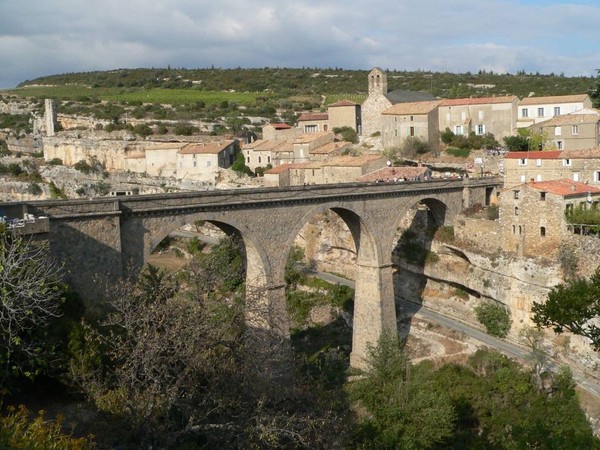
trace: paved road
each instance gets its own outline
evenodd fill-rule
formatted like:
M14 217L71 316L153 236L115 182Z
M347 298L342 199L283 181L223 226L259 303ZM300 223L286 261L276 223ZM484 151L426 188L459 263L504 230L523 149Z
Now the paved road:
M443 315L420 305L397 298L403 310L410 314L439 324L443 326L463 333L468 336L477 340L484 344L500 351L508 356L517 358L521 360L527 360L529 353L527 348L512 342L496 338L455 318ZM577 385L594 395L600 398L600 381L575 368L571 368L573 378ZM325 272L311 271L312 274L329 282L345 285L354 288L354 282ZM554 371L559 370L560 364L552 364L550 369Z
M211 245L217 245L220 239L216 238L195 232L182 230L176 230L172 232L171 231L170 235L179 237L192 238L196 237L201 241Z

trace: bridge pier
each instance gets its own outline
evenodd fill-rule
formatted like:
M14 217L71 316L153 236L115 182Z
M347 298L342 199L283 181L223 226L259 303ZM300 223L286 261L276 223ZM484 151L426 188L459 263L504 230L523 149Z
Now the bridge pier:
M382 265L358 263L355 285L355 290L352 351L350 357L350 363L352 367L366 369L368 365L369 348L376 345L381 335L385 333L397 336L397 327L392 268L391 263Z

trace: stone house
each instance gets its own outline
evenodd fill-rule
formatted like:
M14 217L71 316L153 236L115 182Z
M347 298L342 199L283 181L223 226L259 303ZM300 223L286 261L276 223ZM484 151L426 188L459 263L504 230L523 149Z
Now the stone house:
M377 133L382 133L382 112L385 110L398 103L402 103L426 101L433 101L437 99L434 96L426 92L396 90L388 92L387 74L381 68L373 68L368 76L368 98L361 104L362 122L362 129L360 134L363 136L370 136Z
M346 100L342 100L328 105L328 112L329 126L332 131L336 128L349 127L355 130L359 135L362 129L361 116L361 107L359 104Z
M430 101L428 102L419 102L399 103L388 108L382 112L382 143L384 148L400 147L406 138L415 137L423 140L428 143L433 150L439 149L439 123L438 106L441 101Z
M570 209L580 206L586 207L597 207L600 200L600 188L588 184L567 179L559 179L550 181L538 182L534 181L514 186L503 191L501 197L499 221L501 229L503 250L527 257L541 257L551 258L556 257L562 241L572 232L568 230L565 212Z
M572 113L587 108L592 108L592 101L588 94L578 94L574 95L555 96L537 97L528 97L519 101L517 122L516 127L527 127L539 122L545 121L555 116Z
M349 142L345 141L337 141L335 142L331 142L321 146L314 148L309 151L310 159L315 161L327 159L335 156L339 156L343 153L351 148L353 144Z
M472 131L477 135L484 135L491 132L497 140L501 142L502 138L513 135L516 128L518 97L514 96L505 96L503 97L471 98L450 99L442 100L438 106L439 118L439 129L444 131L447 127L456 135L468 136Z
M256 167L265 167L269 164L274 167L284 164L288 164L306 162L312 159L313 155L324 154L326 155L349 145L347 142L338 146L334 145L334 134L327 132L317 132L319 133L302 134L298 135L292 143L285 140L258 140L250 144L245 145L242 150L246 160L246 164L251 170L255 171Z
M600 148L595 148L576 150L552 151L509 152L504 155L504 186L509 188L532 180L538 182L567 178L576 182L583 182L600 187Z
M600 146L600 111L593 109L585 109L570 114L558 115L548 120L536 123L530 127L531 132L545 136L547 140L543 145L549 149L568 150L588 149Z
M303 132L298 128L296 128L284 123L272 123L266 125L262 127L262 140L280 140L292 142Z
M327 113L308 113L306 114L302 114L298 119L298 128L305 134L309 134L316 133L325 132L329 131L329 117Z
M223 142L203 143L191 143L180 149L177 153L177 179L202 178L213 178L219 169L227 169L232 165L238 152L240 142L236 139Z
M359 156L352 156L348 155L336 157L329 160L321 161L311 161L303 163L287 164L276 167L266 172L264 176L264 183L268 186L284 186L322 184L343 183L355 181L361 176L379 169L386 166L386 158L378 154L366 154Z
M252 143L244 145L242 149L245 159L245 163L253 172L258 167L265 167L269 164L274 165L274 154L278 148L291 148L293 145L284 140L267 140L259 139Z

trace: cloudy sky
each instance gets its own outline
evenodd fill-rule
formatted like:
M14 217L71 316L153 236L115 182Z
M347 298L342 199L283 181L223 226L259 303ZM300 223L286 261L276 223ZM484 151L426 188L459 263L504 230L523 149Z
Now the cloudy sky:
M167 67L204 68L212 66L225 68L248 67L334 67L368 70L376 65L385 69L465 72L483 70L514 73L520 70L544 73L563 73L568 76L595 75L600 66L600 2L596 0L302 0L72 0L0 0L0 88L15 87L20 81L57 73L144 67Z

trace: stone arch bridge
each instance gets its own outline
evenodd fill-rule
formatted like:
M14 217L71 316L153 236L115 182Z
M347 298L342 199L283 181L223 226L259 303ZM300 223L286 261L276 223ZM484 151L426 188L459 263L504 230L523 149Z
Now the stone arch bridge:
M426 205L439 225L450 225L463 208L478 203L486 205L501 183L498 178L466 178L394 183L354 183L327 185L211 191L59 201L38 201L18 204L25 213L49 217L49 241L51 253L63 262L69 274L68 281L88 299L97 295L98 278L113 281L141 269L146 259L163 238L184 224L200 220L210 222L229 234L237 234L244 242L247 264L247 290L257 289L267 293L259 300L267 314L257 318L258 325L288 336L289 331L285 300L284 274L288 253L298 232L316 214L330 210L340 216L348 226L357 248L357 269L351 363L356 366L362 365L369 345L375 343L384 330L396 331L396 318L393 287L391 254L396 242L398 225L408 211L417 204Z

